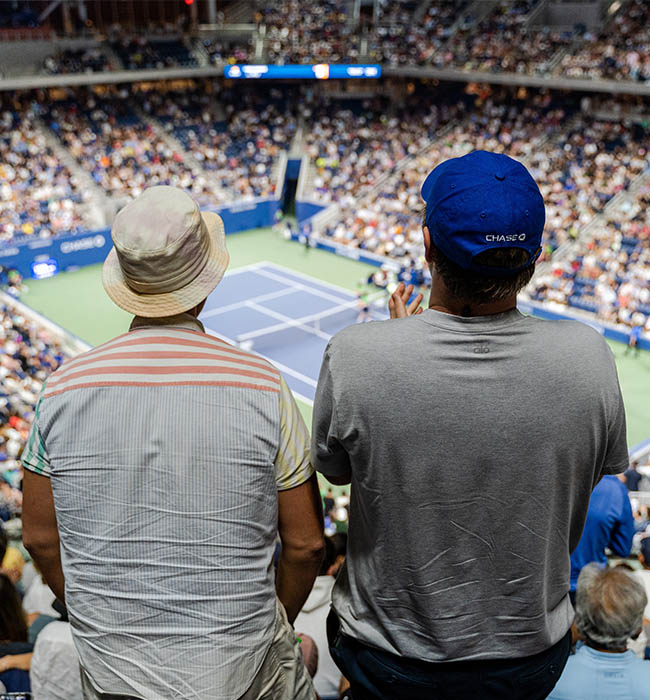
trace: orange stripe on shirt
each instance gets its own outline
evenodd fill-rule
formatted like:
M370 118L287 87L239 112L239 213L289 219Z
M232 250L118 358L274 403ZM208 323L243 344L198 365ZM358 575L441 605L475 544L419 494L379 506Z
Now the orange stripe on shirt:
M70 391L85 388L110 387L155 387L204 386L227 387L244 388L277 393L281 392L279 388L271 387L267 387L252 383L231 381L194 381L192 380L184 382L127 382L115 380L117 381L83 382L73 386L53 391L47 391L42 398L49 398Z
M115 360L131 360L140 359L144 360L157 359L177 359L181 361L191 359L198 359L211 360L216 363L220 361L237 363L267 371L271 374L278 374L274 367L262 362L256 362L251 358L233 358L228 356L216 354L221 348L214 348L215 355L205 352L188 352L179 350L134 352L123 352L96 354L92 357L85 355L77 361L65 365L56 375L56 380L63 380L71 373L82 367L98 362L107 362ZM184 364L179 363L179 367L186 368Z
M183 367L179 366L159 367L118 366L116 367L107 367L83 370L78 372L72 372L54 382L48 382L50 387L55 388L59 384L89 376L120 374L158 375L173 374L229 374L245 376L254 379L260 379L274 383L280 384L280 378L245 369L215 366L201 366Z
M100 346L86 353L79 357L79 362L87 358L101 354L105 350L109 350L126 347L155 344L174 345L181 347L187 347L206 348L223 352L235 355L240 358L252 358L261 361L259 357L253 356L246 352L238 349L224 342L211 342L212 338L207 342L196 341L189 338L181 338L169 335L164 336L156 336L140 337L125 339L123 342ZM77 360L74 359L64 365L64 367L72 366ZM127 338L138 331L132 331L121 337L128 337ZM268 368L275 372L278 372L270 363ZM197 335L206 338L205 334L197 333Z

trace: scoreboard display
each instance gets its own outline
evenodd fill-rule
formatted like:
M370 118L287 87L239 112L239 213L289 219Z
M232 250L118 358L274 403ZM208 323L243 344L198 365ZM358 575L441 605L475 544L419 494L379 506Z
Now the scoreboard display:
M340 79L378 79L381 75L381 66L377 64L319 64L309 65L297 64L275 65L253 64L236 64L224 67L224 77L234 79L313 79L317 80Z

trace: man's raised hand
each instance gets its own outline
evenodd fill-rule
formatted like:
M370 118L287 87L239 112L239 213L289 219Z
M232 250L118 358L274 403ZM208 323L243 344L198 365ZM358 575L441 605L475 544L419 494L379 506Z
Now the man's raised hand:
M412 294L414 289L414 285L410 283L407 287L401 281L389 299L389 309L391 319L398 318L403 318L408 316L421 314L423 310L420 305L424 297L420 292L409 305L408 301Z

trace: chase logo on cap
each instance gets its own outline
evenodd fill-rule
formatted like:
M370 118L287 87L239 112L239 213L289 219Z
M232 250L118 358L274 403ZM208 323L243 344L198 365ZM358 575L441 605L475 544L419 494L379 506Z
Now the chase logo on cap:
M519 247L528 254L528 260L522 267L515 269L490 268L490 274L512 275L533 264L541 253L541 241L545 220L544 202L538 187L531 175L521 163L505 155L482 151L475 151L464 156L448 160L437 166L423 182L421 193L426 205L426 223L434 244L450 259L461 267L485 274L486 270L474 262L475 257L486 250L503 247Z
M526 234L517 234L499 235L489 234L485 236L486 242L513 242L522 241L526 240Z

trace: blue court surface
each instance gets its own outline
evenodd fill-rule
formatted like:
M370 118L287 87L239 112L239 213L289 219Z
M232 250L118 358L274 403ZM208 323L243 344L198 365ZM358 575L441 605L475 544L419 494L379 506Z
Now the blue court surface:
M263 262L229 271L217 288L209 297L200 318L208 332L225 340L267 358L282 372L295 395L309 403L313 400L323 354L328 341L335 333L358 320L361 308L357 295L349 290L333 285L269 262ZM373 304L372 319L387 318L387 311L375 309Z

